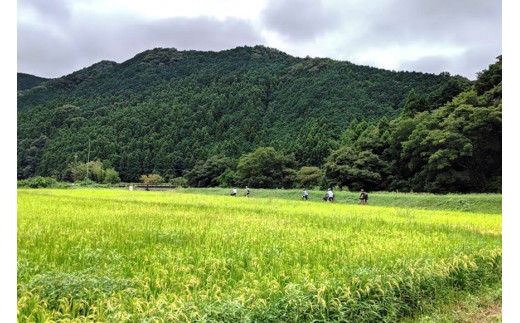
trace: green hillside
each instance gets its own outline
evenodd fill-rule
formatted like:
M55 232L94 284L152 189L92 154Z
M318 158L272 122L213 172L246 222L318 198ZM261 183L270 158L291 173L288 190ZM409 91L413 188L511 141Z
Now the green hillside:
M20 91L27 90L35 87L48 80L48 79L28 74L24 73L17 73L17 90Z
M242 47L220 52L180 51L173 49L155 49L146 51L123 63L103 61L63 77L45 81L37 87L21 87L18 93L18 179L39 175L70 179L68 169L71 162L87 162L89 137L91 142L90 160L98 159L115 168L123 180L134 181L142 174L156 172L168 179L181 176L200 162L216 155L237 159L259 147L272 147L286 154L295 154L298 164L322 167L330 152L337 148L341 135L353 120L375 122L384 117L390 120L398 117L410 89L439 107L469 86L470 82L465 78L412 72L395 72L323 58L296 58L275 49L258 46Z

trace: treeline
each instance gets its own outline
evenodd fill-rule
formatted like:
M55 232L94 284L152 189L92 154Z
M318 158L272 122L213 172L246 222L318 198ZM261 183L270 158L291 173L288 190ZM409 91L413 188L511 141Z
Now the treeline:
M240 48L216 53L159 49L143 52L125 63L102 62L62 78L44 81L35 87L18 92L18 179L41 175L68 181L75 180L71 168L90 159L105 164L104 170L112 169L123 182L137 182L143 174L160 174L165 181L187 182L192 186L234 185L247 182L252 187L284 187L317 185L364 186L368 189L387 189L443 191L446 184L438 167L463 169L471 159L475 165L492 146L501 151L501 145L482 142L464 126L456 129L454 122L475 122L475 128L488 127L487 121L477 124L484 113L464 113L451 117L453 107L471 105L471 111L502 109L498 96L497 80L484 70L475 84L460 76L388 71L325 59L295 58L273 49L258 46ZM427 154L435 155L440 146L434 139L421 138L419 125L426 135L431 130L466 137L458 144L471 143L470 156L445 157L450 164L431 166ZM464 191L490 191L498 188L486 182L491 178L485 175L486 183L468 183L454 189ZM260 160L271 160L267 174L247 166L255 163L261 170L264 166ZM479 84L489 78L494 88L481 90ZM435 122L443 118L453 118L453 124ZM424 152L423 141L432 143ZM494 164L497 160L487 160L483 165ZM490 104L486 101L491 95L495 100ZM434 183L444 183L438 188Z

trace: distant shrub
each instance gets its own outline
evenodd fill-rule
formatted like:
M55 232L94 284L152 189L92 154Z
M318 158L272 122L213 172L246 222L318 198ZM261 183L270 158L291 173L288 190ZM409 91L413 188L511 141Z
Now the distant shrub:
M170 182L173 185L180 187L188 187L188 180L184 177L178 177L171 179Z
M109 168L105 170L104 184L105 183L112 184L116 184L121 182L121 180L119 176L119 173L113 168Z
M151 174L147 175L141 175L140 180L145 184L157 184L164 183L164 178L158 174Z
M232 187L237 186L240 182L240 180L238 174L234 171L228 168L216 179L221 187Z
M84 187L97 188L101 188L110 187L110 185L108 184L100 184L92 180L88 179L85 180L76 182L74 184L75 187Z
M48 177L37 176L32 178L21 180L19 180L17 184L18 187L41 188L58 187L59 185L56 179L49 177Z
M302 167L301 167L296 176L298 185L302 187L317 187L323 175L322 170L317 167L313 167L306 166Z
M88 180L94 181L98 183L115 184L119 183L121 180L119 174L111 165L110 161L106 160L102 161L98 160L95 160L88 163L72 163L69 165L67 177L75 182L82 181L88 178Z

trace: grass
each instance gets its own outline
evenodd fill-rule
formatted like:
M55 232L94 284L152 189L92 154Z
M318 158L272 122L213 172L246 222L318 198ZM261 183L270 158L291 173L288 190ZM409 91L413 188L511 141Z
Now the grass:
M428 210L452 210L479 213L499 214L502 213L502 194L450 194L442 195L426 193L403 193L381 192L369 192L369 204L376 206L423 209ZM284 199L293 200L301 200L302 190L290 189L253 189L251 194L255 197ZM231 189L221 188L178 188L177 192L227 196L231 193ZM359 203L359 192L335 191L336 202L354 205ZM320 201L327 191L312 190L308 190L311 201ZM245 190L239 191L239 195L245 195Z
M501 281L501 214L415 209L371 205L367 206L259 198L260 190L251 191L254 197L247 199L216 194L212 196L197 194L188 190L172 192L149 192L117 190L38 190L18 189L18 320L23 321L68 320L123 321L338 321L366 322L399 320L430 311L432 302L452 298L459 292L473 293Z
M454 292L447 301L439 301L431 304L431 309L426 313L417 315L412 318L405 319L402 323L407 323L416 322L421 323L442 322L449 323L453 322L466 323L495 323L502 322L502 308L501 304L502 298L502 285L498 283L484 286L480 289L472 293L465 291Z

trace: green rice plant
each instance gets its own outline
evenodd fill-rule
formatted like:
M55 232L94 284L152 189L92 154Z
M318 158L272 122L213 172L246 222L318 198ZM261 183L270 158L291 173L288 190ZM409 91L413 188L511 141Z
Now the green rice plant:
M63 320L92 321L151 322L226 321L299 322L303 321L392 322L428 310L430 302L448 297L458 290L472 291L501 281L502 229L501 214L458 211L409 209L396 207L349 205L338 203L308 202L269 198L239 198L178 192L145 192L139 191L80 189L72 190L18 189L18 320L23 321Z

